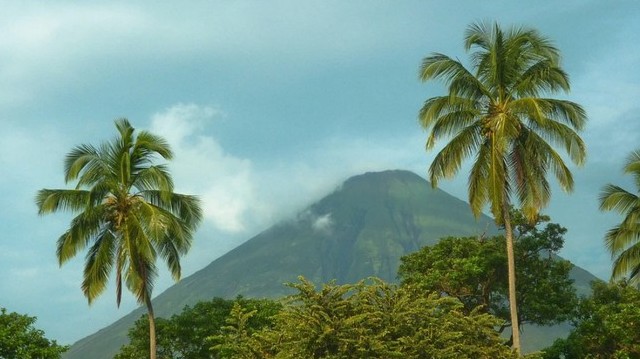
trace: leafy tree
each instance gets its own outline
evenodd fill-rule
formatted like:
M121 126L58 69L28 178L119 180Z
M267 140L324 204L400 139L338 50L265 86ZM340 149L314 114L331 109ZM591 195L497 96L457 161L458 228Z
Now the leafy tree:
M276 311L271 310L267 307L253 309L243 305L239 302L235 302L231 311L226 321L227 325L223 326L218 334L207 339L215 345L210 349L220 358L249 359L270 357L273 353L272 348L266 345L269 340L264 340L258 334L260 330L268 330L272 328L274 324L275 316L282 307L278 307Z
M617 280L628 274L632 282L640 283L640 198L638 194L640 194L640 150L636 150L629 155L624 167L624 173L632 176L637 188L637 195L611 183L604 187L600 195L600 209L604 211L614 211L624 216L622 222L608 231L605 237L605 243L614 258L612 277Z
M8 313L5 308L0 308L0 359L11 359L15 358L26 359L59 359L64 352L68 349L68 346L61 346L57 344L55 340L50 340L45 337L43 331L35 328L34 324L37 318L19 314L14 312Z
M139 131L136 137L134 129L125 118L114 121L120 136L109 142L105 142L97 147L87 144L79 145L67 154L65 161L65 183L76 181L75 189L43 189L38 192L36 200L40 215L63 211L69 211L77 215L71 220L69 229L60 236L57 242L57 256L61 266L88 246L84 270L82 289L90 304L106 287L111 272L115 271L116 289L116 304L120 305L123 281L139 302L147 307L150 332L150 359L156 359L156 339L153 307L151 302L154 279L157 275L156 260L158 256L165 260L174 280L179 280L181 275L180 256L186 254L191 245L192 236L201 219L200 202L196 197L174 193L172 179L165 164L153 164L159 157L168 160L173 157L167 141L146 131Z
M290 302L275 317L275 327L248 335L239 331L242 321L253 314L248 311L236 311L235 330L231 331L236 339L236 353L243 353L239 358L312 358L335 359L360 358L514 358L514 353L504 345L494 327L500 322L491 315L474 311L467 314L458 300L451 297L442 297L436 294L415 296L413 292L387 284L374 278L354 284L340 285L329 283L318 289L310 282L300 276L300 282L290 285L298 292L289 298Z
M482 238L471 237L461 238L450 237L440 240L436 245L424 248L401 258L399 273L403 285L423 293L435 292L458 298L464 305L466 313L479 309L493 314L507 321L502 330L511 325L508 304L508 281L504 237ZM554 256L563 246L566 229L555 223L548 223L543 228L539 228L544 223L550 220L548 216L540 215L536 224L530 226L520 211L512 210L511 215L514 223L516 268L517 276L522 279L516 284L519 312L519 324L530 323L541 325L552 325L569 319L577 302L573 281L568 277L572 266L570 262Z
M626 282L610 283L595 280L592 284L593 293L591 297L583 299L579 305L573 329L567 339L558 339L552 347L545 349L544 359L580 359L584 358L599 359L612 358L623 359L640 358L640 299L640 291Z
M240 305L244 308L254 310L256 314L247 325L252 331L260 329L272 323L270 318L282 308L279 303L269 300L244 299L240 297L235 300L229 300L218 298L198 303L193 306L186 306L181 313L173 315L170 319L157 318L157 332L158 336L157 347L158 358L185 359L205 359L221 357L218 350L210 350L209 336L219 336L228 321L235 305ZM148 320L147 316L141 316L128 332L129 344L123 346L114 359L137 359L149 356L149 331Z
M586 124L585 110L573 102L545 97L549 93L570 89L568 77L559 64L559 52L549 40L533 29L518 27L505 31L496 24L472 24L465 33L465 50L474 50L470 56L473 70L469 70L458 60L439 53L424 58L420 71L421 81L442 80L448 87L448 94L427 99L419 114L422 126L430 132L425 146L431 150L442 137L451 137L450 141L437 153L429 169L430 180L434 188L442 178L450 178L457 174L464 160L474 157L469 177L469 200L473 213L478 217L488 203L497 223L505 228L508 266L510 314L512 318L515 350L520 351L519 329L517 324L516 277L512 228L509 210L513 197L517 199L526 217L533 222L541 209L549 202L551 191L546 177L549 170L553 172L563 190L570 191L573 187L573 178L563 159L551 145L556 144L563 146L574 163L582 164L585 158L585 145L577 133Z
M129 330L128 335L130 343L121 347L119 353L114 356L114 359L125 359L148 358L150 355L150 346L149 323L148 316L141 316ZM175 349L175 338L171 335L172 327L171 322L163 318L155 318L156 344L156 353L157 357L162 359L179 358Z

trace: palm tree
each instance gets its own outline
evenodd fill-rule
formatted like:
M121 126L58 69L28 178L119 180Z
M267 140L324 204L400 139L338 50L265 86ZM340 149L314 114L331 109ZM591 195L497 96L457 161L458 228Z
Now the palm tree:
M120 136L97 147L85 144L78 146L68 153L65 160L65 182L78 181L74 189L43 189L38 192L36 202L41 215L67 210L75 214L67 231L62 234L57 241L57 258L61 266L81 251L88 247L85 262L82 289L89 304L105 290L111 272L115 271L116 289L116 304L120 306L123 281L141 305L147 305L150 334L150 358L156 358L155 322L151 299L154 281L157 275L156 259L159 255L165 261L175 281L181 278L180 256L186 254L190 248L193 234L202 217L200 202L196 197L174 193L172 178L165 165L153 163L160 158L167 160L172 159L172 153L168 144L164 139L143 130L135 136L134 129L125 118L114 121Z
M612 279L620 279L629 273L629 279L634 282L640 282L640 197L636 194L629 192L618 186L608 184L602 190L600 197L600 209L604 211L615 211L625 217L620 224L612 228L606 233L605 240L606 245L615 260L613 266ZM624 166L624 173L632 175L639 194L640 194L640 150L636 150L629 155Z
M424 82L431 80L442 80L448 87L448 94L427 99L418 115L425 130L430 130L426 144L428 150L433 148L439 139L446 137L451 139L436 155L429 169L429 175L432 186L436 187L440 179L453 177L467 158L474 157L468 180L468 194L472 211L478 217L488 204L497 224L504 227L508 258L510 311L514 350L520 351L519 327L515 290L515 270L512 227L509 212L513 199L517 200L526 218L534 224L540 209L548 204L552 192L546 175L551 169L562 189L568 192L573 188L572 173L552 145L562 145L572 161L580 166L586 158L585 145L577 133L586 123L586 112L577 104L566 100L543 97L547 94L570 89L568 77L559 64L559 51L534 29L515 27L504 32L497 24L476 23L469 26L465 34L465 50L470 51L471 71L458 60L436 52L424 59L420 69L420 79Z

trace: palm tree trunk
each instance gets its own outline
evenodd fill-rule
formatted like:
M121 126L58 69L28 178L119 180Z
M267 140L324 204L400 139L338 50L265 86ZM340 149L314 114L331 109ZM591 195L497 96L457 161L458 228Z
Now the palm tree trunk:
M505 205L503 207L503 212L506 242L508 265L508 284L510 311L512 335L512 347L520 357L521 348L520 343L520 336L516 297L516 283L515 260L513 234L511 224L509 207Z
M149 295L145 295L145 303L147 307L149 324L150 346L150 359L156 359L156 337L155 318L152 303Z

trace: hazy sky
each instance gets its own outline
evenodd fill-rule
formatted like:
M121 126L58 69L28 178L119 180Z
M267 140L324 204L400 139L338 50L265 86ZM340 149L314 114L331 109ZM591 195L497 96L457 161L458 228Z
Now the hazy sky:
M67 226L70 215L38 216L33 197L40 188L63 188L63 157L73 146L83 143L97 144L116 135L113 119L127 116L135 127L166 136L177 154L171 165L178 192L197 194L203 198L206 220L198 232L192 252L183 259L184 275L191 274L236 245L330 191L349 176L372 170L409 169L423 176L434 154L424 152L425 133L418 125L417 112L426 98L443 93L439 84L421 84L416 77L421 58L437 51L466 60L462 33L470 23L481 20L498 21L504 26L519 25L533 26L555 41L563 55L563 66L572 78L572 92L563 96L584 105L590 118L583 136L590 152L586 166L575 170L576 190L571 196L556 190L547 214L569 229L562 255L602 278L608 278L611 261L602 244L603 233L620 218L598 212L597 195L608 181L631 188L630 180L620 174L625 155L640 145L640 50L635 39L640 32L640 5L635 1L537 1L533 2L499 1L289 1L105 2L3 2L0 17L0 193L0 307L38 317L37 326L45 330L47 336L68 344L107 325L136 307L128 292L118 311L112 287L90 308L80 290L83 254L59 269L55 255L55 241ZM442 181L441 188L466 200L466 173L461 173L455 181ZM172 284L163 266L155 294Z

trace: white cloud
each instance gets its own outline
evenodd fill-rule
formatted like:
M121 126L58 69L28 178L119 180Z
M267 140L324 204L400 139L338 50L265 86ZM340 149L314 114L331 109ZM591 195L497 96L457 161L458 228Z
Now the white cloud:
M172 146L176 158L170 163L178 191L198 195L202 198L205 218L213 222L216 227L226 232L242 232L247 230L249 224L267 210L265 205L259 201L251 161L227 153L213 137L202 134L207 124L222 113L213 107L203 107L192 104L178 104L160 113L154 115L152 119L151 131L166 138Z
M331 233L333 225L333 221L331 217L331 213L327 213L327 214L322 215L315 218L312 223L312 229L317 232L324 233Z

